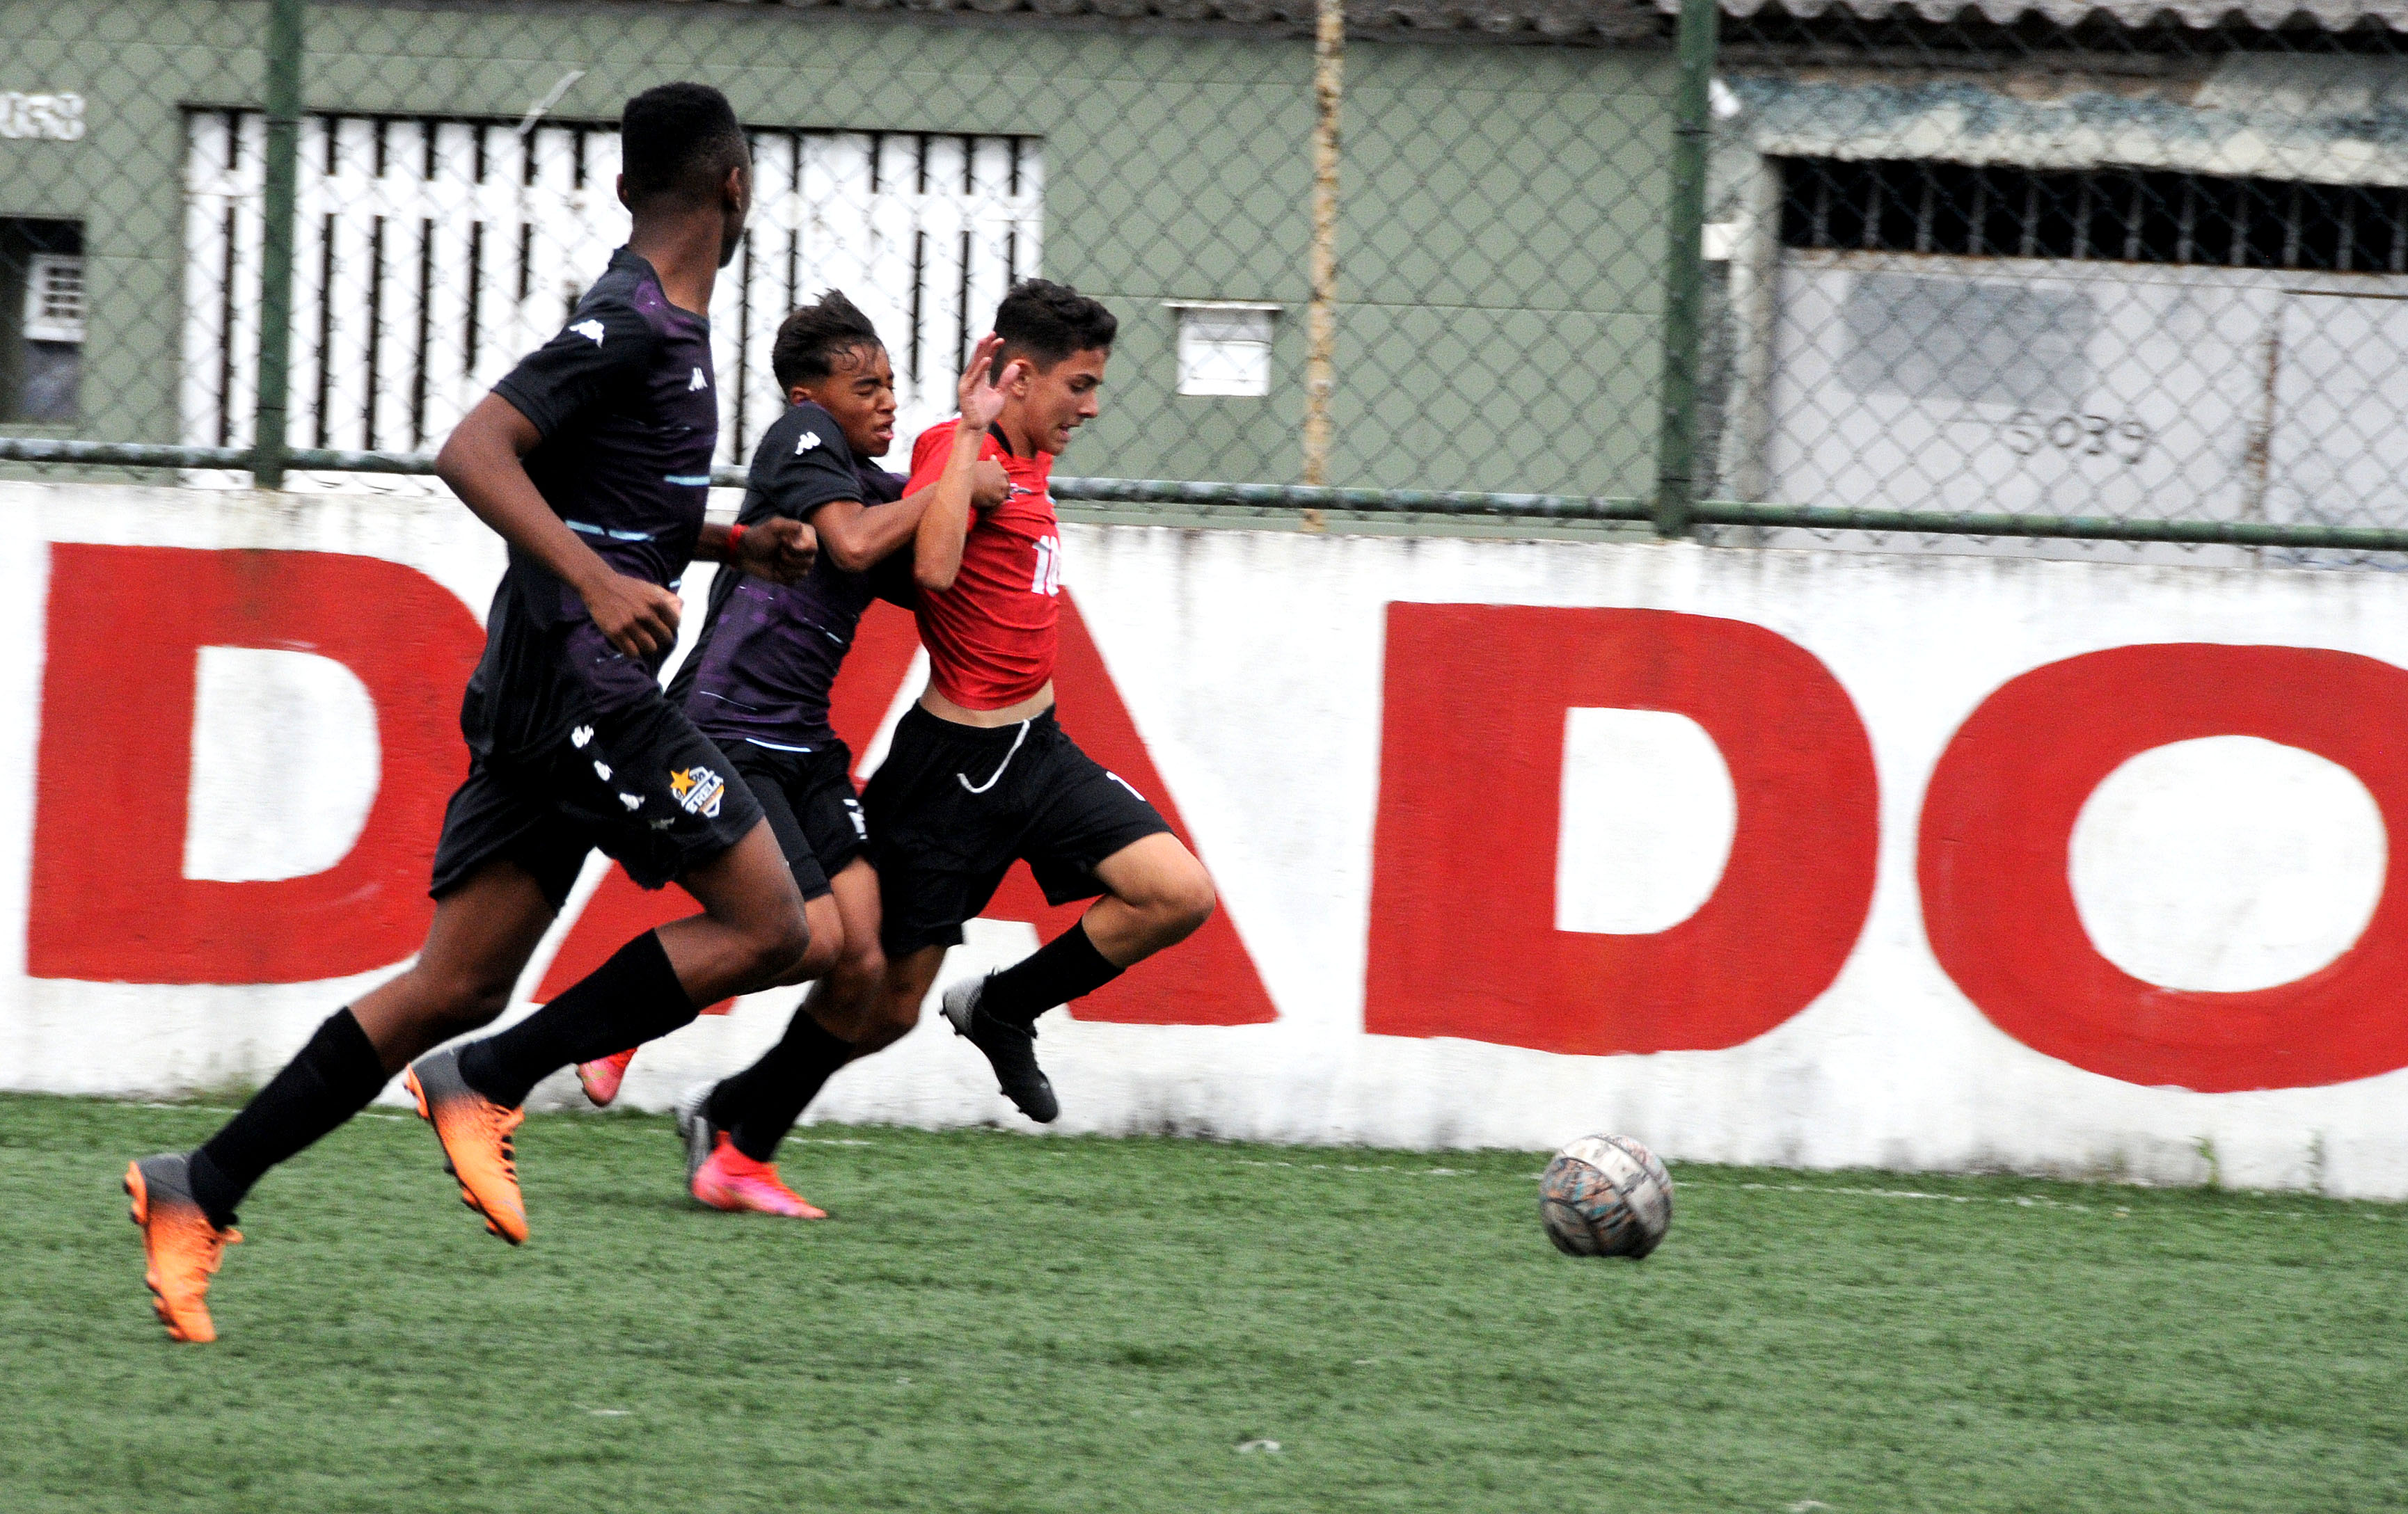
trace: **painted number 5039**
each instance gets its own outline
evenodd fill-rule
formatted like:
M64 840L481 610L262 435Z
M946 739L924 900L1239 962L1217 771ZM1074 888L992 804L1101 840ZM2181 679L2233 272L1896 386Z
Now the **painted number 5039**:
M2062 414L2048 418L2028 410L2018 412L2000 428L2002 436L2010 450L2022 456L2030 456L2044 447L2086 456L2111 456L2129 464L2142 461L2153 437L2146 424L2133 418L2116 419L2094 414Z

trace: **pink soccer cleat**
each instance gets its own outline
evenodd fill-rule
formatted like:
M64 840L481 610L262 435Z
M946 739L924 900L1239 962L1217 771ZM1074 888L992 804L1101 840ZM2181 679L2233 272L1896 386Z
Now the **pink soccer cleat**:
M757 1162L744 1155L723 1133L710 1157L694 1172L690 1189L695 1198L713 1208L735 1212L750 1211L804 1220L825 1219L826 1214L783 1184L774 1164Z
M632 1048L601 1059L578 1064L576 1071L582 1089L591 1102L597 1107L607 1107L614 1101L620 1091L626 1071L637 1050Z

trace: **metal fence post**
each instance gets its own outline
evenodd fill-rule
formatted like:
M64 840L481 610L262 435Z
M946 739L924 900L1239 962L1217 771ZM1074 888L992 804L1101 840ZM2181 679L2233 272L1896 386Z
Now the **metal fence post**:
M1673 539L1688 535L1698 490L1698 366L1700 350L1704 271L1702 244L1710 130L1710 90L1715 57L1719 0L1683 0L1678 27L1674 136L1671 153L1661 383L1661 417L1654 519L1657 536Z
M306 0L270 0L265 58L266 121L258 398L251 469L256 489L278 490L282 486L289 447L288 427L290 331Z

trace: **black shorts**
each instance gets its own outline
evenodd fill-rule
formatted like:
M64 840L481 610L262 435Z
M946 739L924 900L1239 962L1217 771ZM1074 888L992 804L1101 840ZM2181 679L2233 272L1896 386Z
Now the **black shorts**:
M852 753L843 742L833 738L804 752L764 747L744 739L729 739L726 748L731 761L766 814L804 900L830 893L830 878L868 849L868 833L863 810L851 778Z
M1051 711L1021 724L982 729L944 721L915 706L898 721L890 750L863 793L884 902L883 947L893 957L924 947L960 944L963 923L984 909L1013 861L1025 859L1049 902L1058 905L1105 893L1093 866L1135 841L1171 828L1139 792L1089 758L1059 726Z
M655 890L730 849L764 819L762 808L726 757L665 699L648 700L616 718L580 724L547 750L519 761L473 760L466 778L449 802L435 859L430 893L438 900L496 857L514 861L534 876L555 911L563 906L591 849L616 858L638 885Z

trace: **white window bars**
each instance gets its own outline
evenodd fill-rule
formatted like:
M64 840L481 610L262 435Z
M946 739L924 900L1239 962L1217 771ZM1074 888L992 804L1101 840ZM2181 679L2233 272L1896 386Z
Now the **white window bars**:
M521 355L550 337L627 231L615 193L618 135L611 126L313 115L302 123L296 224L290 444L301 448L427 451ZM954 375L1011 279L1038 272L1041 249L1042 148L1035 137L754 130L755 203L745 247L719 283L711 311L722 407L719 462L738 464L784 406L769 364L775 331L788 310L828 287L842 288L880 327L897 370L903 437L951 412ZM255 111L189 113L181 433L188 445L248 446L255 414L265 121Z

